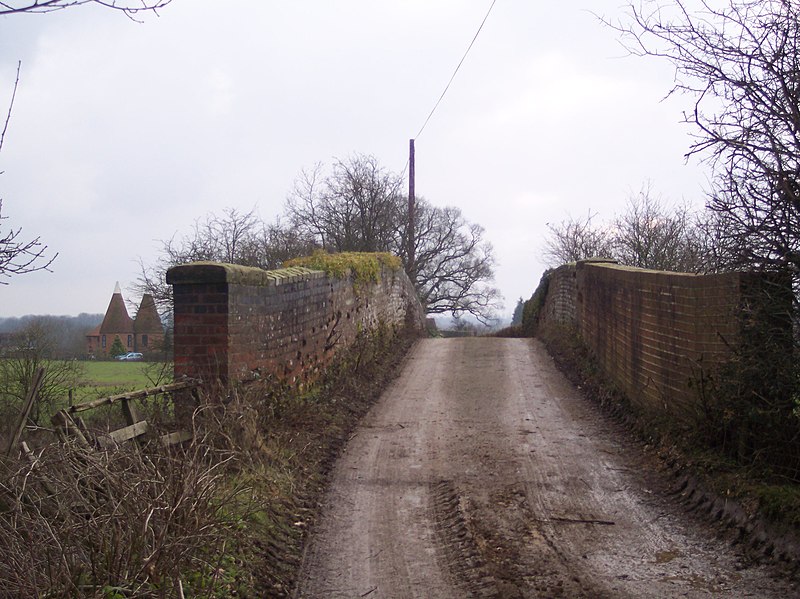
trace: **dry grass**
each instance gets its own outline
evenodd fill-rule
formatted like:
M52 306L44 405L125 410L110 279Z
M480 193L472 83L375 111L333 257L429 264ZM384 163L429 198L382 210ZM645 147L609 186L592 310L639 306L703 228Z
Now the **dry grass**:
M154 444L143 449L133 446L102 452L87 450L71 444L46 446L25 463L5 462L6 473L0 486L2 509L0 516L0 583L3 597L151 597L178 596L180 587L195 585L195 597L212 588L220 555L235 526L226 516L225 507L240 490L227 487L224 472L234 457L214 451L200 442L179 450L165 450Z

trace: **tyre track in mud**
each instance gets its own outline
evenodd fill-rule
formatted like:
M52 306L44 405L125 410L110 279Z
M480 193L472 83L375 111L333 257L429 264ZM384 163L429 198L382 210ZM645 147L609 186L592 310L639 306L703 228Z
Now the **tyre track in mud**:
M646 458L559 374L541 345L529 339L427 339L416 345L402 373L367 416L339 460L320 517L307 549L295 597L443 598L480 597L652 597L790 597L798 593L792 582L773 578L765 567L752 565L665 493Z

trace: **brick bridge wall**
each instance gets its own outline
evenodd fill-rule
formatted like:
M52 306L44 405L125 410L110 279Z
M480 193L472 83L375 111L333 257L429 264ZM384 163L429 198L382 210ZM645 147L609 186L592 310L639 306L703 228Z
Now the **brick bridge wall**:
M577 296L576 287L576 270L574 264L566 264L552 271L547 278L548 283L547 292L540 316L541 322L553 322L561 324L576 325L576 300Z
M320 369L328 363L336 352L352 343L359 331L372 329L381 324L396 327L408 325L422 328L425 316L412 286L404 271L382 267L378 282L355 282L350 278L329 277L324 272L298 267L270 271L219 263L198 262L171 268L167 274L167 282L173 286L174 306L174 347L175 375L231 382L272 375L295 383L313 379Z
M606 375L638 407L652 413L664 413L683 418L692 418L699 409L699 397L695 385L702 371L708 373L725 361L743 337L742 333L755 306L771 297L770 290L776 279L754 273L729 273L705 276L649 270L621 266L606 260L586 260L560 267L549 274L547 294L539 316L539 327L553 323L573 325Z

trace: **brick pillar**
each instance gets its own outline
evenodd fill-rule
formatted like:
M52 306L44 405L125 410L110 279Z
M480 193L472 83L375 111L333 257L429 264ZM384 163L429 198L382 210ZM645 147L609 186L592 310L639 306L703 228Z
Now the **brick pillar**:
M209 384L218 380L226 384L229 372L229 356L228 285L224 270L216 265L193 264L171 268L167 274L167 282L173 286L174 308L174 365L176 378L183 375L195 378L201 378Z

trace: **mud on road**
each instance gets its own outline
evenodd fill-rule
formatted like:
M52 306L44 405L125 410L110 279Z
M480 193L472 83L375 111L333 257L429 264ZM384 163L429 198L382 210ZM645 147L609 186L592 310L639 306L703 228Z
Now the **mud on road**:
M792 582L772 578L766 567L753 565L663 493L646 457L564 379L539 343L529 339L424 339L412 351L403 371L358 428L336 466L321 516L309 543L295 596L309 598L381 598L546 597L585 598L748 597L794 597L799 592Z

